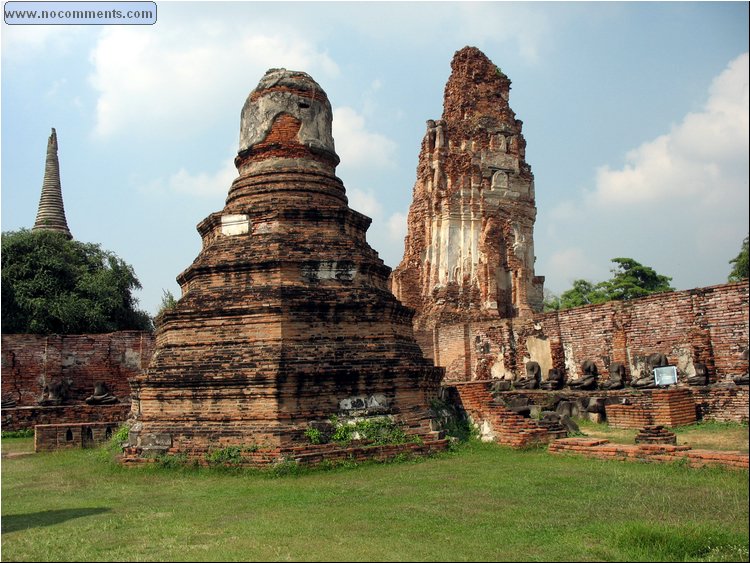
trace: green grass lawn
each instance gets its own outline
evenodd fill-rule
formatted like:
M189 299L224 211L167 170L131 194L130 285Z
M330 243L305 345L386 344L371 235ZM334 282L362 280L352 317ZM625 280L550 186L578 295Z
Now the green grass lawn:
M383 560L508 561L748 561L748 472L717 469L692 469L678 465L642 464L548 455L545 450L516 451L494 445L471 443L457 452L422 461L366 465L278 477L251 471L206 469L124 468L110 462L102 450L83 450L9 457L2 462L2 558L8 561L119 561ZM3 453L28 451L29 438L3 440Z

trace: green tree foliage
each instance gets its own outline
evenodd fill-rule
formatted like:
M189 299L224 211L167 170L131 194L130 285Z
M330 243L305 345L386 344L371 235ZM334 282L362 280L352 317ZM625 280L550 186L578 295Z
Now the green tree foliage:
M652 268L645 266L630 258L615 258L611 260L616 266L611 270L613 277L609 280L595 284L586 280L580 279L573 281L573 287L562 294L559 301L559 309L566 309L584 305L601 303L613 300L628 300L643 297L650 294L675 290L670 284L672 278L656 273Z
M99 245L69 240L63 235L52 231L20 231L2 233L2 333L70 334L99 333L120 330L149 330L153 327L149 315L136 308L137 301L131 292L141 287L132 267L110 252L102 250Z
M561 300L560 296L546 288L545 287L543 297L543 312L548 312L552 311L559 310L561 305Z
M614 275L612 279L598 284L609 300L628 300L643 297L650 294L671 291L675 289L669 284L673 278L658 274L651 268L643 265L630 258L615 258L611 261L617 265L611 271Z
M570 290L564 291L560 297L560 309L566 309L591 304L601 303L607 301L607 297L600 288L601 284L594 284L588 280L578 279L573 281L573 286Z
M748 260L748 237L746 237L743 242L740 252L735 258L729 261L729 263L734 265L728 277L728 282L736 282L749 277L750 273L750 266Z

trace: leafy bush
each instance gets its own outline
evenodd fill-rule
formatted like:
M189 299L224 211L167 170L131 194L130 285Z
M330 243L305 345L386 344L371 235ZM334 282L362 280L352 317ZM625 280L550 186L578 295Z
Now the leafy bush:
M219 466L224 465L240 465L247 461L247 460L244 454L250 452L258 451L258 446L252 445L254 446L229 446L214 450L206 454L206 460L209 465Z
M305 435L311 444L317 445L323 443L323 435L320 430L316 428L310 427L305 431Z
M343 421L334 415L329 418L330 431L323 431L315 427L309 427L304 434L311 444L317 444L334 443L345 446L356 440L375 445L397 444L408 443L410 439L398 423L386 417L363 419L352 421Z

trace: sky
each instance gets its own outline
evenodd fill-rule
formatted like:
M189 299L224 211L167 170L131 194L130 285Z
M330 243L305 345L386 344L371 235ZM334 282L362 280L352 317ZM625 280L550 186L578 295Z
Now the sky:
M143 288L136 293L141 308L154 315L165 291L181 294L174 278L194 261L202 245L195 226L210 213L221 210L233 178L241 107L267 69L281 67L309 72L327 93L334 110L333 134L350 206L374 219L367 239L391 268L401 261L420 145L427 120L439 118L453 54L466 45L479 47L512 81L510 105L523 124L527 158L535 177L537 216L535 230L536 274L546 276L545 288L559 294L580 278L596 282L611 277L612 257L630 257L672 278L674 288L685 289L724 283L748 230L748 2L693 2L383 2L158 2L158 22L151 26L0 26L1 227L4 232L33 226L42 184L47 139L53 126L57 129L62 189L69 229L77 240L98 243L133 266Z

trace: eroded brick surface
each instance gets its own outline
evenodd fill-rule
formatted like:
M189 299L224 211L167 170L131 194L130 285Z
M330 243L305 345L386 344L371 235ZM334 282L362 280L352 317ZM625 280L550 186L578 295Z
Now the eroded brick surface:
M436 396L443 372L423 357L412 331L412 313L389 293L387 279L390 271L364 237L371 220L348 207L343 183L334 174L338 161L330 134L330 105L322 89L307 74L270 71L247 101L242 116L241 149L236 159L239 175L230 188L225 208L197 225L204 246L192 265L177 277L183 292L177 306L157 320L156 349L147 372L132 379L134 423L127 458L130 462L157 452L184 453L197 457L213 449L236 445L251 446L256 463L326 454L326 446L313 447L304 435L308 429L332 416L386 416L426 443L437 439L431 428L430 400Z
M530 317L535 310L541 310L543 278L534 275L533 229L536 213L533 174L525 159L526 143L522 134L522 122L516 118L508 102L511 81L477 48L467 47L456 53L451 64L452 71L445 89L442 119L427 121L427 131L422 143L408 224L404 259L392 274L392 291L403 302L416 310L415 327L419 330L430 330L436 325L488 318Z

